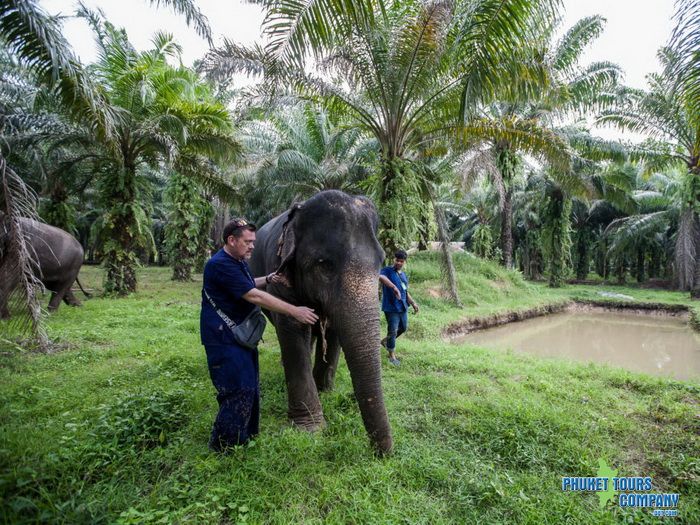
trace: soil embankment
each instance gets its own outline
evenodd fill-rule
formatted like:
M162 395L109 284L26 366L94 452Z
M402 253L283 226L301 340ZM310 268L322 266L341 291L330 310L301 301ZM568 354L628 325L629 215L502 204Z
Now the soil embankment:
M465 319L448 325L443 331L443 335L449 339L465 335L475 331L561 312L572 311L621 311L638 314L680 317L687 317L692 328L700 332L700 313L682 304L647 303L607 300L603 301L587 300L575 300L568 302L549 304L519 311L509 311L482 317Z

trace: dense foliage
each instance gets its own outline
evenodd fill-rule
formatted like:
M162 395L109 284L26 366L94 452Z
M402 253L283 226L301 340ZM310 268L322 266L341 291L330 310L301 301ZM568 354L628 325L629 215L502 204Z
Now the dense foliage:
M663 71L649 76L648 91L621 86L621 68L609 62L581 63L584 50L603 32L605 19L592 15L563 30L557 0L471 0L388 2L381 0L319 1L310 6L287 0L260 0L266 45L245 47L227 38L198 62L198 72L180 64L180 48L171 35L156 32L151 50L136 51L123 30L113 26L102 13L80 6L77 13L92 26L100 53L95 64L80 65L60 33L60 21L45 14L35 2L6 4L0 14L0 47L3 154L12 170L39 196L38 212L44 220L78 236L89 260L103 263L106 292L124 295L136 289L136 266L145 262L170 263L174 279L189 280L219 241L225 218L243 214L259 224L318 191L331 188L367 194L376 202L381 220L379 235L388 257L396 247L426 247L431 240L462 240L474 254L520 269L528 279L546 279L555 287L572 278L587 280L593 270L604 279L645 281L652 279L698 294L700 237L698 165L697 32L700 11L695 0L679 1L672 38L659 53ZM585 125L591 119L647 134L647 142L633 146L598 139ZM206 20L193 1L166 2L211 40ZM261 82L240 92L229 90L232 73L256 74ZM458 304L450 253L445 249L446 281Z

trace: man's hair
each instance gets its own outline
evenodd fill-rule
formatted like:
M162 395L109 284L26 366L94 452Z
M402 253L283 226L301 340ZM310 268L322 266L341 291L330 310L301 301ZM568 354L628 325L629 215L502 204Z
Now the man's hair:
M402 250L397 250L395 253L395 258L401 260L406 260L408 256L406 251Z
M226 244L228 237L232 235L236 238L239 238L244 230L255 232L256 230L256 226L242 218L236 218L231 221L225 225L223 232L223 243Z

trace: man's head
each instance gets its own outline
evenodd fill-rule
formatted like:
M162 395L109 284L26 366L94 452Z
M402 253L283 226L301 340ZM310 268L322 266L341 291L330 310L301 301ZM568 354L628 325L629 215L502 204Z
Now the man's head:
M395 252L394 267L394 268L398 271L402 269L406 261L407 257L407 253L403 250L398 250Z
M252 255L254 249L256 225L247 222L244 218L238 218L231 221L224 227L223 236L224 246L227 252L238 260L249 259Z

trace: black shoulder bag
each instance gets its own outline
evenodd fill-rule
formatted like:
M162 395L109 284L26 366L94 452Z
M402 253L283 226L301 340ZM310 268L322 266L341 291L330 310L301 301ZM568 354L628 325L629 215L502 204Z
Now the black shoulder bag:
M219 316L230 329L237 343L248 349L256 349L259 342L262 338L266 325L266 319L259 306L256 306L252 312L246 316L242 322L237 324L232 321L225 313L220 310L205 290L203 290L206 298Z

